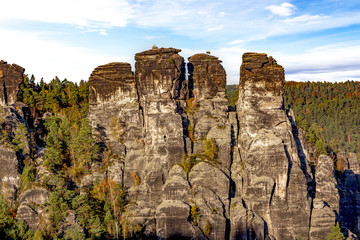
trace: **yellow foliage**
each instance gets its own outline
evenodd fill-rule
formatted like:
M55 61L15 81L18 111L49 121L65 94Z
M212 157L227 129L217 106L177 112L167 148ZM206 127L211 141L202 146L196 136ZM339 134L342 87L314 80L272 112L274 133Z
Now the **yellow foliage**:
M140 185L140 179L136 172L135 171L131 171L130 173L132 180L133 178L134 183L136 186Z
M214 139L212 138L208 139L204 139L204 148L203 153L205 156L209 161L213 161L217 158L218 154L218 148L216 144Z
M198 110L199 106L198 100L197 102L194 98L189 98L191 99L187 99L186 102L187 104L186 105L185 112L189 115L193 115L196 110Z
M114 117L112 117L110 123L110 129L114 138L115 139L121 143L125 142L124 141L124 137L125 133L123 126L124 128L124 124L120 122L120 120L118 118Z

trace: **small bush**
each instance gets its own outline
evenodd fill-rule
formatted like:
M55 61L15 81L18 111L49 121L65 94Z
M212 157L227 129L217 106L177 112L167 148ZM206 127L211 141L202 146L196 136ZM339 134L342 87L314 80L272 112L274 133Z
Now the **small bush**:
M345 240L345 238L341 231L341 229L339 225L339 224L338 222L335 226L331 225L330 228L330 233L327 235L326 240Z
M133 178L134 183L136 186L140 185L140 179L138 175L135 171L131 171L130 173L132 180Z
M194 226L198 226L200 218L200 211L197 205L196 204L195 202L191 207L191 220Z

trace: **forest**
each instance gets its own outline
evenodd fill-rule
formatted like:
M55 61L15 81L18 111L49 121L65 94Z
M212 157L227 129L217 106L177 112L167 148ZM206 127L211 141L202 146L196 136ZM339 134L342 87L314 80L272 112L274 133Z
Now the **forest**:
M360 137L360 82L352 81L329 83L331 82L300 82L288 81L286 85L283 97L284 101L284 109L288 112L291 108L294 113L296 125L305 131L307 142L316 149L317 155L324 154L344 152L348 153L351 152L356 153L359 159ZM235 106L238 93L237 85L227 85L227 92L230 106Z

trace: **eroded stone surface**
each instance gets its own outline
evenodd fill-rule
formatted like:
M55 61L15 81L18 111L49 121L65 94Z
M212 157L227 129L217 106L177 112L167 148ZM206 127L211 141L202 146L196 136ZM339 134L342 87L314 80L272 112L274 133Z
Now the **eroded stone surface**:
M2 60L0 62L0 104L3 105L10 105L16 102L20 84L23 78L23 74L25 70L21 67L15 64L10 65L6 62Z
M292 127L282 108L282 96L285 84L283 68L271 57L265 54L251 53L244 53L243 58L243 63L240 69L239 98L237 105L239 124L238 147L239 153L239 159L234 159L232 170L237 174L235 181L236 186L242 187L242 189L237 188L236 196L242 197L245 201L246 206L266 221L269 233L277 239L290 239L297 235L307 236L310 216L310 200L307 195L307 183L305 175L301 167L301 160L298 155L298 150L292 132Z

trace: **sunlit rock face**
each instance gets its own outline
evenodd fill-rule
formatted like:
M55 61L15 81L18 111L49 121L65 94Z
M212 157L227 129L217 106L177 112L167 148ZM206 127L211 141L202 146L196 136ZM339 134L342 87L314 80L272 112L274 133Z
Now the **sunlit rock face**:
M139 96L139 103L143 112L144 119L145 143L147 151L159 162L166 164L166 170L174 163L179 163L182 157L184 148L183 137L182 120L179 110L180 104L179 100L184 99L185 88L184 83L184 59L177 53L181 50L172 48L157 48L155 47L150 50L135 54L135 73Z
M190 239L291 239L302 238L321 239L329 224L333 224L339 211L339 195L336 191L331 158L320 157L316 168L308 166L309 157L303 137L296 127L291 111L288 115L284 112L282 96L285 87L284 70L272 57L257 53L245 53L240 71L239 94L236 110L229 109L226 97L226 74L219 59L208 54L196 54L190 57L187 66L189 79L185 79L185 64L179 49L154 47L150 50L135 54L135 74L128 63L112 63L100 66L93 71L90 78L90 107L89 116L97 139L103 146L103 157L108 162L106 176L122 184L128 191L128 200L132 203L127 206L124 214L134 225L141 226L146 236L155 236L165 239L183 238ZM103 176L94 174L86 178L91 183L96 176ZM208 158L209 146L212 146L213 158ZM347 162L358 171L354 159Z
M308 236L311 198L308 197L307 182L308 174L305 160L298 157L298 146L296 145L292 132L292 127L282 107L282 96L285 84L284 77L284 69L272 58L265 54L253 53L244 53L243 62L240 69L239 98L237 105L237 111L239 123L238 146L235 150L239 158L234 159L232 171L236 187L235 198L242 198L245 206L266 221L265 233L277 239L291 239L295 236ZM235 207L234 212L230 212L231 215L236 214Z
M15 64L10 65L6 62L2 60L0 62L0 104L3 105L10 105L16 102L17 100L17 95L19 91L20 84L23 78L23 74L25 70L21 67Z

